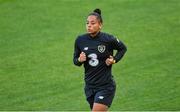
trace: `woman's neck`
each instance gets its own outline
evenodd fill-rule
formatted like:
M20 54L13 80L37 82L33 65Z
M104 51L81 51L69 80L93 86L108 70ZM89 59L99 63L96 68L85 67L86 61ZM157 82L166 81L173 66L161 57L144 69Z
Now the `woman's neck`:
M93 39L100 31L99 31L95 33L91 33L90 35Z

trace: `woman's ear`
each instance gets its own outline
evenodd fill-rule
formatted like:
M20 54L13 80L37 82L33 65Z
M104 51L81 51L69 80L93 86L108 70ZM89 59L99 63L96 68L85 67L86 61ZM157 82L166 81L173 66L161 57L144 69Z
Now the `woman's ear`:
M100 23L99 27L101 30L102 26L102 23Z

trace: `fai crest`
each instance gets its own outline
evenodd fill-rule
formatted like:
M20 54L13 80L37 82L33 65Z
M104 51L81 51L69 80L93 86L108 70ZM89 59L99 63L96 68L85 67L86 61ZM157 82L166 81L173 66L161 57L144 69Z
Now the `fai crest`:
M106 47L105 45L99 45L98 47L98 51L101 53L103 53L105 51Z

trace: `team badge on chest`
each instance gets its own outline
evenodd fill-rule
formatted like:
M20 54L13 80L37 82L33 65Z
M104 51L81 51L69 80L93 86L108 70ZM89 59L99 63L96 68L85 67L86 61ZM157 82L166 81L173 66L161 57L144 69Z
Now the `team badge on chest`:
M98 51L101 53L103 53L105 51L106 47L105 45L99 45L98 47Z

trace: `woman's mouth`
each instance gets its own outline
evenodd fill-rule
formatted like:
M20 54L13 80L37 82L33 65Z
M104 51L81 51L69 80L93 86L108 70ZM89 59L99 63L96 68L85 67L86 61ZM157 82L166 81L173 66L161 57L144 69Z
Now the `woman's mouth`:
M93 31L91 29L87 29L88 33L89 32Z

